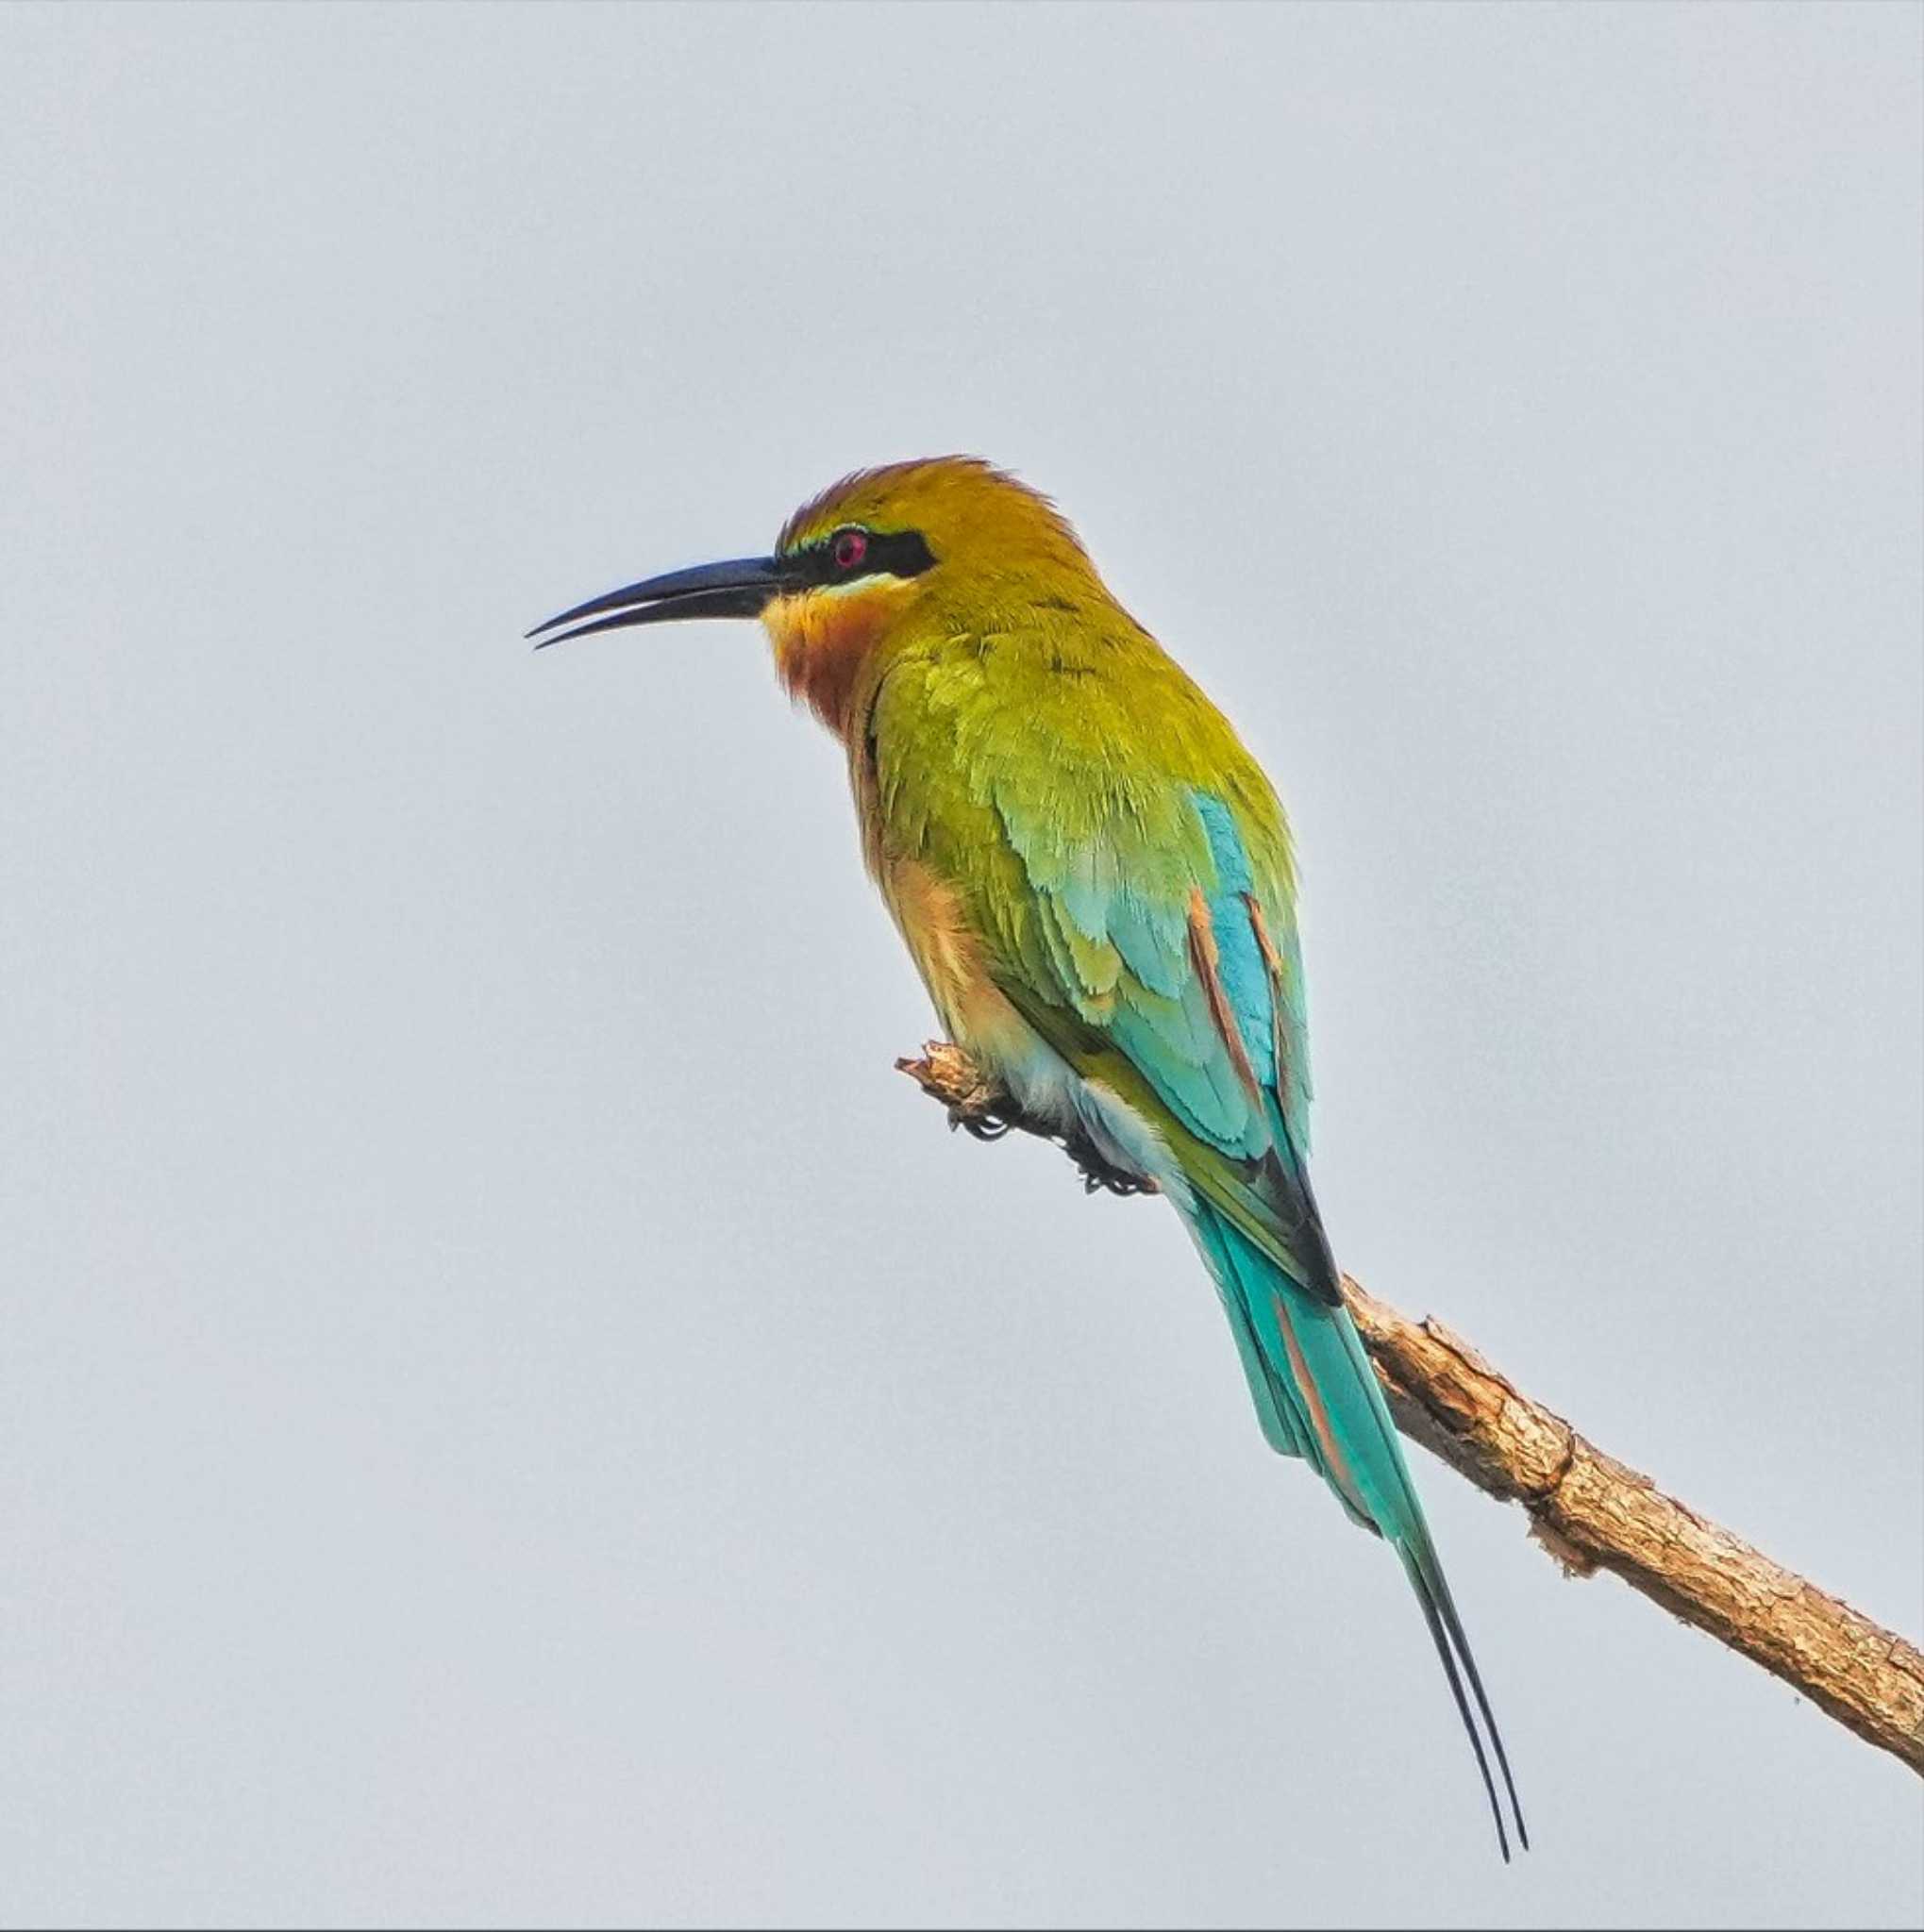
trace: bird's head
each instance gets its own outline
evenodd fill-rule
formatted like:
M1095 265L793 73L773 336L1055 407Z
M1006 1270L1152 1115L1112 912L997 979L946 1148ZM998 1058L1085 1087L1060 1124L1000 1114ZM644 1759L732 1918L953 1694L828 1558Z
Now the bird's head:
M839 730L852 691L877 646L919 609L991 624L1013 607L1102 591L1071 527L1046 497L977 458L945 457L899 463L852 474L811 500L787 519L772 554L678 571L634 583L562 612L530 633L539 648L572 638L642 625L705 617L759 617L769 634L784 682Z

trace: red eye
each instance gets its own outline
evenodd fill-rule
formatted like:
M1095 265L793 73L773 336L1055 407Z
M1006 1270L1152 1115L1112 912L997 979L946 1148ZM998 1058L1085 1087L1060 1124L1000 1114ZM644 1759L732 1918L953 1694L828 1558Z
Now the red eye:
M868 541L866 533L858 529L846 529L837 534L833 541L832 558L836 570L845 573L855 570L862 561L867 554Z

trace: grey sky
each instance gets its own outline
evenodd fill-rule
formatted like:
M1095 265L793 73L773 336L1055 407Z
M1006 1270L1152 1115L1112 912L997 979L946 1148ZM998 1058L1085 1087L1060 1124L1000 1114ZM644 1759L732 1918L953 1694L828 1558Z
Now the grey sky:
M1044 1150L959 1141L889 1068L931 1023L861 871L835 750L777 696L757 632L719 626L525 651L526 625L633 575L764 546L792 504L854 464L953 448L982 451L1059 495L1124 600L1205 680L1279 779L1305 849L1320 1190L1341 1257L1384 1297L1443 1317L1605 1445L1886 1622L1924 1624L1920 1161L1920 13L1915 6L1574 10L32 9L0 12L0 493L9 640L0 726L0 1923L1909 1924L1924 1912L1918 1785L1773 1683L1608 1580L1565 1583L1504 1512L1425 1459L1418 1472L1511 1741L1540 1849L1505 1874L1423 1629L1392 1562L1260 1439L1207 1281L1156 1204L1086 1201Z

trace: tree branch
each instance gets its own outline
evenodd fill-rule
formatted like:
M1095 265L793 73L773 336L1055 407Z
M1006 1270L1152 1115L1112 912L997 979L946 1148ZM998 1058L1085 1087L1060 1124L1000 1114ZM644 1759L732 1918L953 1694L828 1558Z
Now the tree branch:
M1525 1395L1464 1342L1432 1319L1414 1323L1344 1277L1347 1298L1400 1428L1487 1493L1525 1507L1532 1535L1571 1575L1609 1569L1642 1593L1786 1681L1857 1735L1924 1774L1924 1654L1656 1488L1648 1477L1601 1452L1560 1417ZM1089 1188L1113 1183L1092 1152L1033 1125L952 1044L929 1043L923 1058L895 1063L948 1110L950 1122L987 1139L1015 1127L1052 1141L1078 1160Z

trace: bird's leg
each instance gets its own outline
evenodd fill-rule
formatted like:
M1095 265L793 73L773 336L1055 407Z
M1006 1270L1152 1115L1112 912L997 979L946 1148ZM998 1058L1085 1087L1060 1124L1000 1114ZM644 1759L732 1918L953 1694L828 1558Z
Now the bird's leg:
M960 1050L946 1042L929 1042L922 1059L903 1058L895 1064L930 1095L944 1104L951 1128L960 1127L980 1141L997 1141L1015 1129L1046 1141L1070 1156L1082 1175L1085 1192L1107 1191L1122 1196L1159 1191L1154 1182L1111 1164L1082 1126L1067 1131L1023 1112L1012 1095L998 1086L986 1081Z

